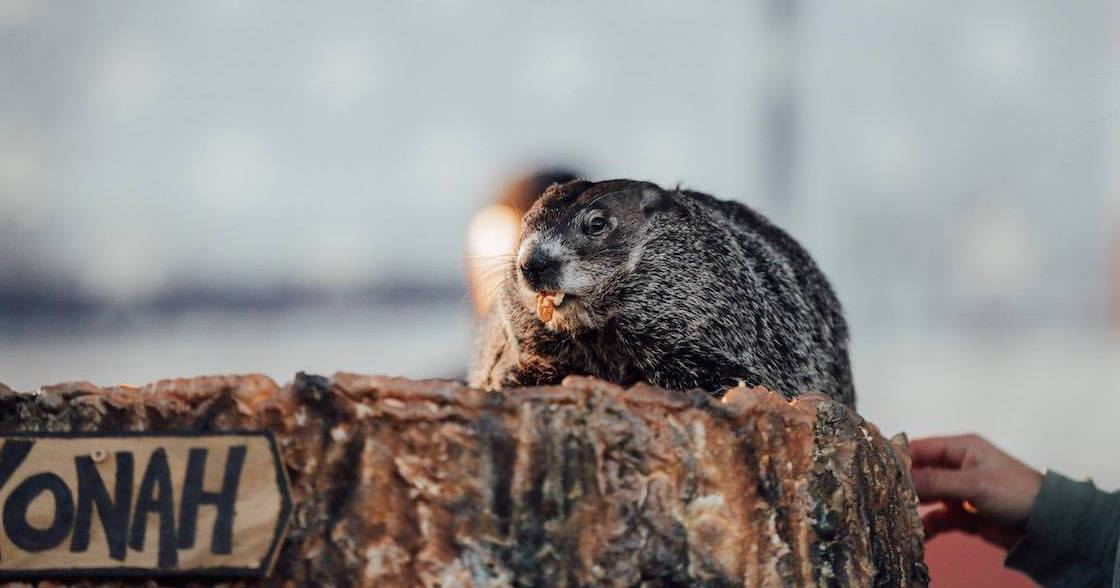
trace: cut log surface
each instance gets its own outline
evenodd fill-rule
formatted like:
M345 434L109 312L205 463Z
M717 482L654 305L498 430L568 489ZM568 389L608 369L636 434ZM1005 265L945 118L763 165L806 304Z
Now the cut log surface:
M928 579L904 436L888 440L851 410L820 395L790 401L761 389L734 388L721 400L641 385L625 389L592 379L570 377L560 386L481 392L453 382L337 374L331 379L301 374L283 388L264 376L211 377L162 381L143 387L100 388L83 382L49 386L32 393L16 393L0 385L0 431L152 431L270 429L275 434L290 480L294 507L285 543L269 578L229 585L306 586L926 586ZM156 586L161 580L40 581L39 586Z

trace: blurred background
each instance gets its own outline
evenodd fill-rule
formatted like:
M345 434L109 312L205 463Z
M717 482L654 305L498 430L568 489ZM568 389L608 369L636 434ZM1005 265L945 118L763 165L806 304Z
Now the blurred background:
M76 3L0 0L0 380L19 390L76 378L106 385L210 373L263 372L285 382L298 370L379 372L410 376L460 377L465 369L474 327L463 267L471 215L507 192L513 179L543 167L566 167L593 179L632 176L745 201L770 216L805 244L831 279L850 317L859 408L889 435L979 431L1032 465L1120 487L1114 454L1120 435L1120 82L1120 5L1111 0L938 2L782 0L618 3L572 2L549 6L503 1L345 2L306 4L246 1ZM999 557L969 571L938 563L946 550L931 544L935 586L1021 581L998 571Z

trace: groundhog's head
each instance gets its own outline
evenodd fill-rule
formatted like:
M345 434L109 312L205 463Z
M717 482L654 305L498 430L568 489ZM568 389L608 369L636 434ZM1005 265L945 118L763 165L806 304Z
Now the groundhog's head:
M515 260L513 291L517 300L536 312L549 329L562 330L598 327L611 310L613 285L635 270L655 219L677 208L672 194L651 183L628 180L614 180L594 183L579 180L550 187L525 214L520 241Z

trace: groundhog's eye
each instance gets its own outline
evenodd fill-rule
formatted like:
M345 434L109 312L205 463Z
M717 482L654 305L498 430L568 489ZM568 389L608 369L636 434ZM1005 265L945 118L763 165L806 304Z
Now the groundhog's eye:
M584 224L584 230L586 234L593 236L601 235L610 226L607 219L601 212L594 212L589 214Z

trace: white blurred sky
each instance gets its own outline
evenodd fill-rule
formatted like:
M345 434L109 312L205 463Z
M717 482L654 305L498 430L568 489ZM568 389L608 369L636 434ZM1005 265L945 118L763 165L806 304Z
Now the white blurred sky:
M641 7L580 2L538 7L515 2L330 3L125 2L72 4L34 0L4 0L0 18L0 278L69 279L97 297L128 302L178 284L309 283L341 288L402 278L424 282L457 281L463 230L470 214L509 174L539 163L571 163L598 177L637 177L685 185L746 201L774 215L812 249L839 286L855 322L892 327L985 315L995 306L1012 321L1093 322L1103 318L1115 280L1108 256L1117 239L1120 70L1116 57L1117 10L1111 2L800 2L791 24L781 18L783 2L645 3ZM777 190L766 174L789 175L788 187ZM789 111L792 124L774 127L774 114Z
M639 10L588 3L550 7L511 2L344 3L335 6L208 2L89 4L31 3L0 37L5 93L0 97L4 158L16 155L0 206L30 235L46 230L36 250L42 271L77 276L83 286L112 299L143 295L177 281L311 281L342 286L395 276L455 280L467 218L510 173L537 162L571 162L602 174L690 181L717 192L745 194L756 165L760 37L756 6L723 1L700 13L684 4L652 3Z
M123 307L169 287L318 286L337 289L398 283L457 284L468 216L512 173L541 163L577 165L595 177L646 178L744 200L770 214L809 247L835 285L851 319L861 406L888 431L989 430L1039 465L1057 461L1086 472L1110 467L1071 450L1079 443L1118 446L1112 415L1120 414L1115 307L1120 307L1120 7L1107 0L936 2L856 0L809 2L755 1L530 4L506 1L276 3L207 1L80 3L0 0L0 287L64 283ZM75 377L110 383L211 371L267 371L282 380L299 368L376 370L423 376L423 365L439 365L440 376L462 363L470 339L465 303L426 315L293 317L197 317L107 334L0 337L0 380L21 387ZM436 345L441 323L453 331Z

